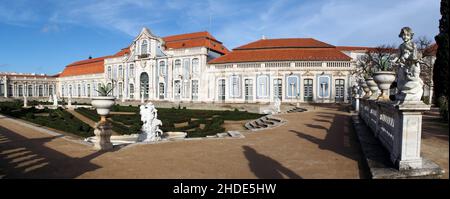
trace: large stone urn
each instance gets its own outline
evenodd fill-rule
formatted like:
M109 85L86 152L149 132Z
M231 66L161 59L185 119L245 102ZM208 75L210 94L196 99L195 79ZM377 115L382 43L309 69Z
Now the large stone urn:
M375 82L373 78L367 78L366 81L366 83L372 94L370 95L369 99L373 99L376 100L378 98L379 94L379 89L376 82Z
M379 101L390 101L389 94L389 90L391 86L391 85L395 80L396 77L395 72L389 71L380 71L375 73L373 78L376 83L377 83L378 87L381 91L381 93L378 98Z
M362 80L360 83L361 87L362 87L364 92L365 92L365 95L361 98L368 99L370 97L371 93L371 91L369 87L366 82L367 81Z
M97 139L94 143L94 148L100 150L106 150L114 148L110 140L112 134L111 125L107 122L106 117L110 112L111 107L115 104L115 97L109 96L100 96L98 97L94 97L91 102L92 106L96 108L97 112L100 116L101 117L100 122L96 123L94 133L95 134Z

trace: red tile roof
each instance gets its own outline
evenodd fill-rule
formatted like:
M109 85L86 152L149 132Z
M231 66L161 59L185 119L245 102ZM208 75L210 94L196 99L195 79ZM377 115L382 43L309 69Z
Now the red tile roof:
M337 49L341 51L366 51L371 50L374 48L372 47L364 47L348 46L336 46L336 50Z
M233 51L225 55L210 61L209 64L233 63L246 62L273 61L348 61L352 59L340 51L335 47L329 44L309 38L304 39L298 38L300 39L271 39L259 40L234 49Z
M163 38L166 43L166 48L178 49L183 48L202 47L206 47L219 53L224 54L228 53L229 51L221 42L216 40L210 33L205 31L203 32L199 32L184 34L168 36ZM78 61L73 63L66 66L62 73L59 74L59 77L73 76L90 74L103 73L104 71L104 59L122 56L126 54L130 54L130 48L128 47L122 49L114 55L84 60Z
M125 48L121 49L122 50L113 55L113 57L119 57L123 56L127 54L130 54L130 48L129 47Z
M61 77L73 76L90 74L103 73L104 71L104 59L112 57L113 56L106 56L102 57L84 60L72 63L65 67L64 71L58 76Z
M287 38L283 39L263 39L238 47L232 50L241 50L260 49L264 49L285 48L334 48L335 46L326 43L310 38Z
M163 38L163 39L166 43L166 47L169 49L192 48L195 47L206 47L219 53L224 54L228 53L229 51L223 44L212 36L209 32L205 31L202 32L198 32L185 34L175 35L164 37Z

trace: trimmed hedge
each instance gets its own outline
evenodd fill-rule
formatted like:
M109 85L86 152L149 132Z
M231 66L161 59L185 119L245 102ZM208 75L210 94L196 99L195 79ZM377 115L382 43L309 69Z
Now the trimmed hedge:
M243 111L236 110L232 111L195 110L188 109L184 108L158 108L158 117L162 122L161 130L165 132L170 131L188 131L188 137L204 137L208 135L213 135L224 132L226 130L221 126L224 122L224 120L231 120L236 121L241 120L256 119L262 116L261 114L250 113ZM129 134L140 133L142 122L140 119L139 108L130 106L123 106L115 105L111 111L128 112L134 112L137 114L131 115L119 115L117 114L111 115L110 119L112 120L113 130L118 133L123 134ZM80 108L75 110L85 116L98 122L99 118L95 110L92 110L84 108ZM183 123L188 122L187 126L175 128L175 123ZM205 125L204 129L199 128L201 124ZM192 120L192 118L196 118L198 120Z
M40 125L67 132L83 137L87 137L94 136L94 129L80 120L76 118L71 114L60 108L54 110L46 109L40 110L33 108L22 108L20 103L14 102L0 102L0 110L2 114L8 115L12 117L18 118ZM48 116L38 116L39 113L48 113Z

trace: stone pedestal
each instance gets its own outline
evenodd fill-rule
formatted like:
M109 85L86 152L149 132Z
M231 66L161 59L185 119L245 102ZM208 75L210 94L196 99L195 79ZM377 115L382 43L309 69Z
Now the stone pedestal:
M399 134L394 136L395 138L393 151L391 154L391 160L397 165L400 170L411 169L418 169L422 167L422 159L420 155L421 147L422 118L422 112L430 110L430 106L425 104L421 102L417 102L413 103L402 104L395 106L398 116L397 114L398 119L395 124L398 129L395 133Z
M112 134L111 126L109 123L100 121L102 122L97 123L95 128L94 133L96 137L96 141L94 143L94 148L98 150L108 150L113 148L113 146L110 140L110 138Z

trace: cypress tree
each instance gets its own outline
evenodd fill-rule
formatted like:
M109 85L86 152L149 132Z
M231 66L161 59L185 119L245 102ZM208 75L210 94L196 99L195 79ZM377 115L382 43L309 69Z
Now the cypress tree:
M448 71L449 67L449 24L449 0L441 0L440 10L442 17L439 22L439 30L440 32L435 38L438 48L436 56L436 59L433 71L433 79L435 87L434 88L435 97L434 99L438 100L438 98L444 96L448 98L448 93L449 75Z

